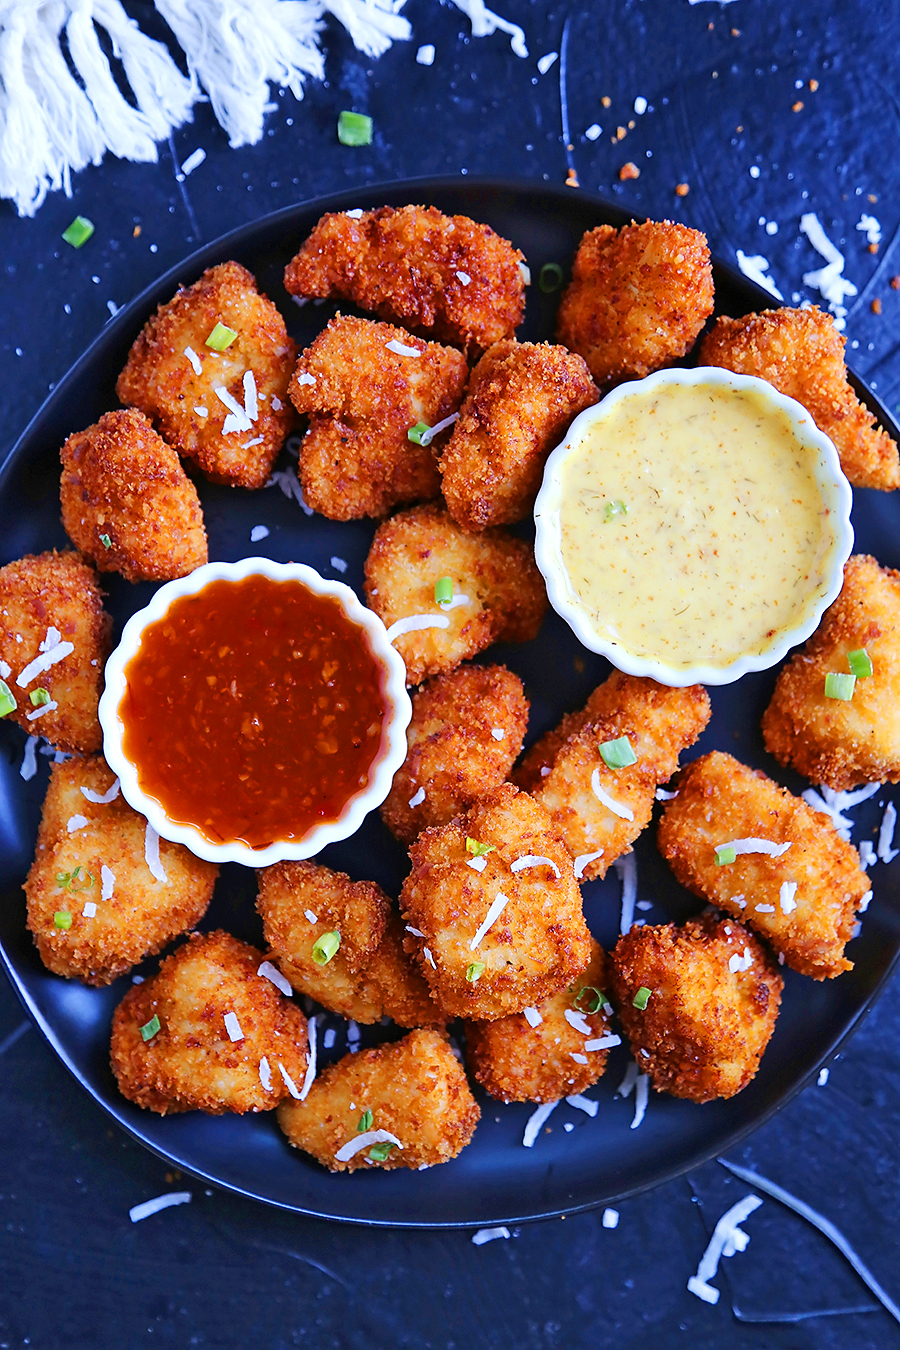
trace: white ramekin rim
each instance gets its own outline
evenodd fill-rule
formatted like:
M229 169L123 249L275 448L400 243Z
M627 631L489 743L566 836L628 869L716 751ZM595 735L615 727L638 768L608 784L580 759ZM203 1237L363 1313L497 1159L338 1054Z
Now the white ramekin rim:
M265 557L248 557L236 562L209 562L188 575L161 585L146 606L128 618L119 643L106 662L104 692L98 704L105 759L119 778L123 797L166 840L184 845L195 855L211 862L237 862L257 869L284 860L311 858L328 844L350 837L360 826L365 816L386 799L394 776L407 755L406 732L413 712L406 686L406 668L403 659L388 640L386 628L378 616L363 605L349 585L325 578L305 563L279 563ZM124 727L118 710L126 689L125 668L139 648L145 628L163 617L174 600L200 591L216 580L240 581L251 575L262 575L276 581L299 580L313 593L337 598L347 618L365 632L371 651L384 672L383 691L388 708L379 752L370 770L368 786L349 800L337 820L316 825L302 840L278 841L260 850L237 841L217 845L193 826L171 821L158 801L142 791L135 767L123 750Z
M741 375L719 367L674 368L658 371L640 380L624 382L574 419L563 442L549 455L534 509L536 530L535 559L546 585L550 603L587 649L604 655L616 668L628 674L649 677L664 685L679 687L695 684L720 685L734 682L747 673L768 669L780 662L790 649L814 633L826 608L836 599L843 585L843 568L853 548L854 536L850 518L853 491L841 469L838 453L831 439L818 428L807 408L758 377ZM567 574L561 556L559 523L560 469L566 457L592 424L605 417L617 402L644 394L663 384L717 385L737 390L751 390L788 415L798 439L815 447L820 456L815 475L830 511L829 520L833 533L831 556L820 596L801 621L783 630L779 639L766 652L743 655L724 665L701 663L682 669L672 668L662 661L633 655L622 647L599 637L581 608L571 602L566 583Z

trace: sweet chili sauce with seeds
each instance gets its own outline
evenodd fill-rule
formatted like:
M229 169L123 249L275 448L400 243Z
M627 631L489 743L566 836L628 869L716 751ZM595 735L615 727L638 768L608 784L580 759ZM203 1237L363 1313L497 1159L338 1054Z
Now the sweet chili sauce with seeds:
M253 848L304 837L315 826L338 819L349 800L367 787L371 765L379 753L387 703L382 686L382 668L369 647L366 633L348 619L336 598L315 594L297 580L277 581L258 574L238 581L215 580L198 593L177 598L162 618L145 628L140 647L125 669L126 690L118 710L124 725L123 751L136 768L141 790L156 799L172 821L193 825L213 843L240 841Z

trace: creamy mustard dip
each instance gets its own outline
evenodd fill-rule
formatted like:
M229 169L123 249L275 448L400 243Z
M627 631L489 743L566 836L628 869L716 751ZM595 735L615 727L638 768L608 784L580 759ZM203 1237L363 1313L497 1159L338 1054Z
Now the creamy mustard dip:
M784 629L798 625L824 591L834 538L817 472L821 452L799 440L788 415L755 392L708 384L661 384L651 391L626 395L589 426L558 465L560 549L570 595L600 639L617 644L629 653L681 669L700 664L726 665L742 656L766 652Z

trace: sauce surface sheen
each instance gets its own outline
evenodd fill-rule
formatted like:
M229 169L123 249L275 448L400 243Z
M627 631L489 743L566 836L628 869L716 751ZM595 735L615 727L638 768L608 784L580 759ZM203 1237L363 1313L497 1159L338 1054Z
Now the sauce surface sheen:
M214 843L241 841L253 848L304 837L314 826L337 819L348 801L367 787L370 767L378 755L387 708L380 666L362 630L348 619L336 598L313 593L297 580L276 581L258 574L238 581L216 580L196 594L176 598L162 618L145 628L140 647L125 669L127 686L119 710L124 726L123 751L136 767L141 790L157 800L172 821L193 825Z

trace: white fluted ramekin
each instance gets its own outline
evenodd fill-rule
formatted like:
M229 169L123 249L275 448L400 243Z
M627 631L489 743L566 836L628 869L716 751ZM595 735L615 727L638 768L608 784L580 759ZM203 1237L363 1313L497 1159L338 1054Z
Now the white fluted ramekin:
M106 760L119 778L124 799L145 817L162 838L184 845L197 856L213 862L237 862L257 869L283 860L309 859L330 843L347 838L357 831L367 813L382 803L407 752L406 731L413 711L406 687L406 665L387 638L386 628L376 614L363 606L350 586L324 578L308 565L278 562L253 556L234 563L216 562L206 564L187 576L161 585L145 608L130 616L119 644L108 659L105 671L105 689L98 706ZM216 580L238 581L259 574L276 581L300 581L311 593L336 598L349 621L364 632L371 651L381 669L386 712L380 748L370 768L368 786L348 800L338 819L313 827L302 839L279 841L255 850L239 840L217 845L195 827L170 820L159 802L141 790L136 767L123 750L124 727L119 710L126 688L125 668L140 647L144 629L161 619L175 599L197 593Z
M718 367L700 367L693 369L671 368L619 386L574 419L564 441L549 455L534 510L536 529L535 558L546 584L551 605L569 625L585 647L603 655L618 669L628 674L649 677L664 685L681 687L697 683L713 685L732 683L749 672L767 669L781 661L790 648L802 642L815 631L826 608L837 598L843 583L843 567L852 550L854 537L850 519L853 495L832 440L818 429L810 413L799 402L782 394L762 379L737 374ZM560 509L563 493L559 470L592 425L606 417L614 404L643 393L651 393L661 384L712 385L753 392L786 415L799 442L810 449L817 482L827 508L832 539L817 597L796 623L787 625L766 651L744 654L725 664L702 662L683 668L673 668L663 661L636 655L596 633L584 608L573 601L561 549Z

